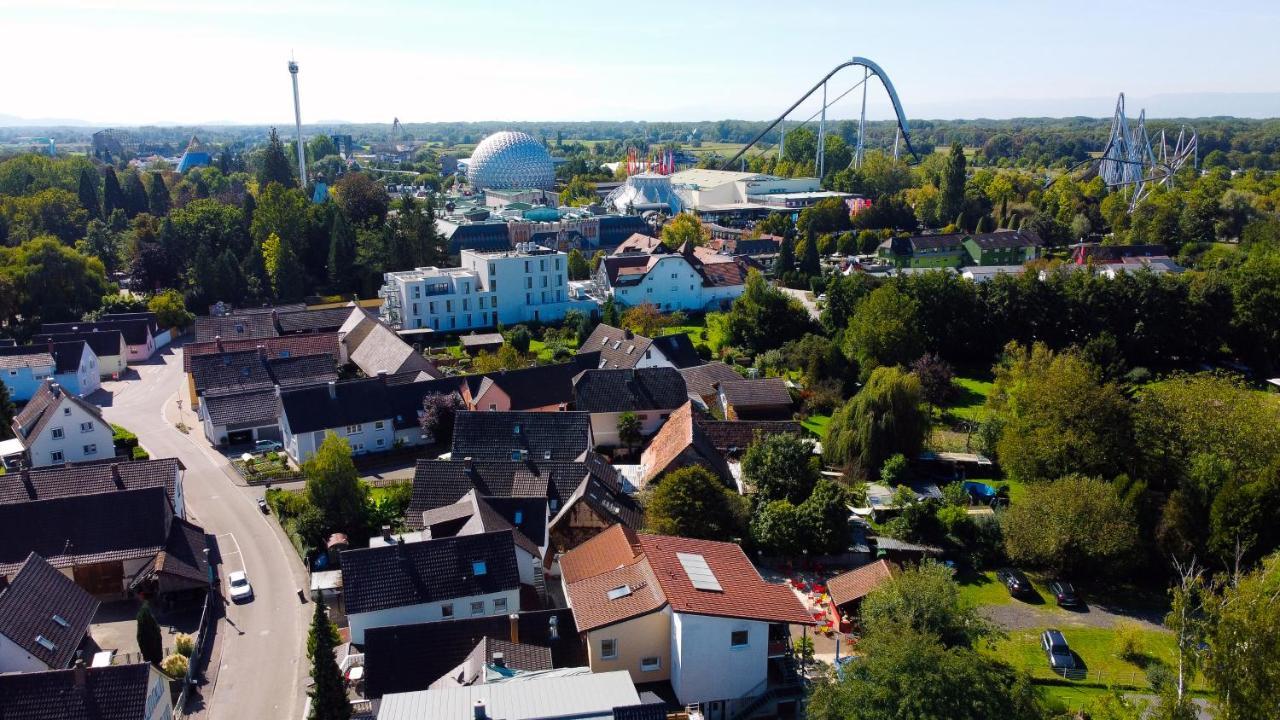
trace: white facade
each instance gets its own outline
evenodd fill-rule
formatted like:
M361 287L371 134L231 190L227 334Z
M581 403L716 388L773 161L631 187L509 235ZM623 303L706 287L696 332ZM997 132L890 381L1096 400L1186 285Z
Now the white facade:
M611 447L621 446L617 425L622 412L591 413L592 434L598 446ZM658 431L674 409L666 410L656 410L651 410L634 412L641 425L641 434L646 438L650 437Z
M671 685L680 702L686 704L733 700L759 695L767 690L768 636L768 623L747 619L689 614L673 612L671 623ZM735 645L735 633L746 632L745 644Z
M53 414L38 436L26 438L26 450L32 467L37 467L101 459L114 457L113 431L108 423L62 395L55 407L47 411ZM93 372L93 378L97 381L96 367Z
M414 437L414 432L397 433L394 429L392 418L388 418L336 428L331 428L310 432L294 433L289 425L287 413L282 412L280 420L284 450L296 463L301 464L310 458L323 442L327 433L332 432L347 440L351 447L353 456L393 449L398 436L407 444L417 444L409 441ZM417 443L422 442L421 431L417 430Z
M599 266L598 277L601 286L609 288L616 302L628 307L649 303L664 311L700 311L724 301L732 301L743 293L746 285L704 286L702 277L686 258L676 252L666 255L660 255L638 283L610 285L604 263Z
M383 320L403 329L429 328L441 332L461 331L527 322L552 322L561 320L569 309L591 309L592 303L572 299L569 292L566 254L523 244L519 250L497 252L461 251L461 268L424 267L409 271L385 273L382 294L386 300L383 309Z
M41 660L33 656L20 646L4 635L0 635L0 673L23 672L36 672L60 668L50 668Z
M352 643L363 644L366 629L392 626L497 615L503 616L520 611L519 587L506 591L398 607L347 615ZM444 614L447 606L451 614Z

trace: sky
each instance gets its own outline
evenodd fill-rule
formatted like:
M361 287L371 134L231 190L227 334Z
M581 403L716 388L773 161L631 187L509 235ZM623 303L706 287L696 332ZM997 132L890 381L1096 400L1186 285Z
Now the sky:
M837 64L855 55L876 61L894 83L908 118L1110 115L1118 92L1127 92L1131 114L1146 106L1149 116L1280 116L1280 2L1256 0L1206 2L909 0L794 2L743 0L564 0L546 1L442 0L0 0L0 115L32 119L74 119L99 124L291 124L294 109L286 64L291 55L299 62L303 123L349 122L515 121L772 119ZM866 99L869 119L889 118L887 95L873 80ZM830 117L856 117L861 90L830 107ZM828 88L833 99L862 78L855 68L834 77ZM802 119L818 109L814 98L792 117Z

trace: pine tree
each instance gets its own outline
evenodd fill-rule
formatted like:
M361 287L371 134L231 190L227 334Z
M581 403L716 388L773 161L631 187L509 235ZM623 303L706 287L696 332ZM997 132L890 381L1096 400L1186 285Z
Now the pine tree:
M284 148L275 128L273 127L270 132L268 145L262 157L262 165L258 178L260 187L265 188L270 182L275 182L285 187L291 187L295 181L292 167Z
M799 268L802 274L812 277L820 274L821 270L817 238L811 230L806 237L805 252Z
M978 234L982 234L991 232L991 224L992 224L990 216L984 215L978 221L975 232Z
M780 278L787 274L795 271L795 265L794 244L790 237L784 237L779 250L779 253L775 261L774 268L775 277Z
M343 293L351 290L356 251L355 232L343 213L339 211L334 213L330 234L330 242L327 263L327 277L331 292Z
M945 167L941 192L939 213L941 217L954 217L963 210L965 198L966 162L963 146L957 142L952 145L950 154Z
M349 720L351 716L351 705L347 698L343 679L335 658L333 638L328 628L329 620L325 604L322 598L315 602L310 634L315 640L311 671L313 687L309 692L311 700L311 708L309 720Z
M271 286L266 267L261 245L255 241L250 241L250 249L241 266L241 272L245 282L245 293L247 298L255 302L268 299L271 294Z
M245 232L247 235L250 231L256 210L257 204L254 195L246 191L242 203L242 208L244 220L244 226Z
M81 170L79 181L78 193L80 204L87 211L89 220L102 218L102 209L98 186L99 178L96 172L91 168L86 167Z
M617 306L612 296L605 300L602 311L602 323L614 327L620 327L621 323L620 316Z
M152 664L158 666L163 659L163 644L160 626L151 611L149 604L144 603L136 615L136 637L142 657Z
M149 177L150 185L148 192L148 205L150 213L156 217L165 217L170 210L171 202L169 191L160 172L152 172Z
M125 209L127 214L131 219L139 214L148 212L150 205L148 196L142 180L137 172L130 172L126 177L124 185Z
M125 197L114 168L107 166L104 173L103 194L103 217L110 218L115 210L124 210L126 206Z

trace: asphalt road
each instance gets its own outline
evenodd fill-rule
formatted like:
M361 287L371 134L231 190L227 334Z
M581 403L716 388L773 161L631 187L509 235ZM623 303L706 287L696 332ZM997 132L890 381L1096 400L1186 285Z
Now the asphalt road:
M186 435L174 427L180 415L176 402L179 390L185 386L180 349L167 348L148 364L130 367L139 377L103 384L104 390L90 398L102 405L106 419L136 432L140 443L153 457L177 457L185 464L184 489L188 515L217 539L223 562L220 573L224 597L227 573L244 569L256 594L251 602L228 606L217 630L218 644L201 694L205 704L200 715L211 719L246 720L265 717L291 719L301 717L306 676L304 641L312 605L300 603L296 589L305 585L305 568L272 520L261 513L255 503L263 490L238 485L227 460L208 445L197 425ZM186 423L193 425L189 411Z

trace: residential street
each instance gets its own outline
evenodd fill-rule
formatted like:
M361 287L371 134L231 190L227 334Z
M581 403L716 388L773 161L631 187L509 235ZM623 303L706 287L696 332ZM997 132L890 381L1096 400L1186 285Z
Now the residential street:
M263 490L239 485L226 459L208 446L189 408L177 406L178 393L185 385L180 348L170 347L159 353L147 364L129 368L141 376L103 384L103 390L89 398L103 406L106 419L136 433L142 446L154 457L178 457L186 467L184 486L189 516L216 537L221 556L220 581L225 584L228 572L245 569L256 595L250 603L228 606L217 628L217 639L196 714L212 719L297 718L301 712L306 674L303 642L312 607L299 601L296 588L305 587L305 569L272 519L261 514L255 502ZM192 430L186 435L174 427L180 415Z

